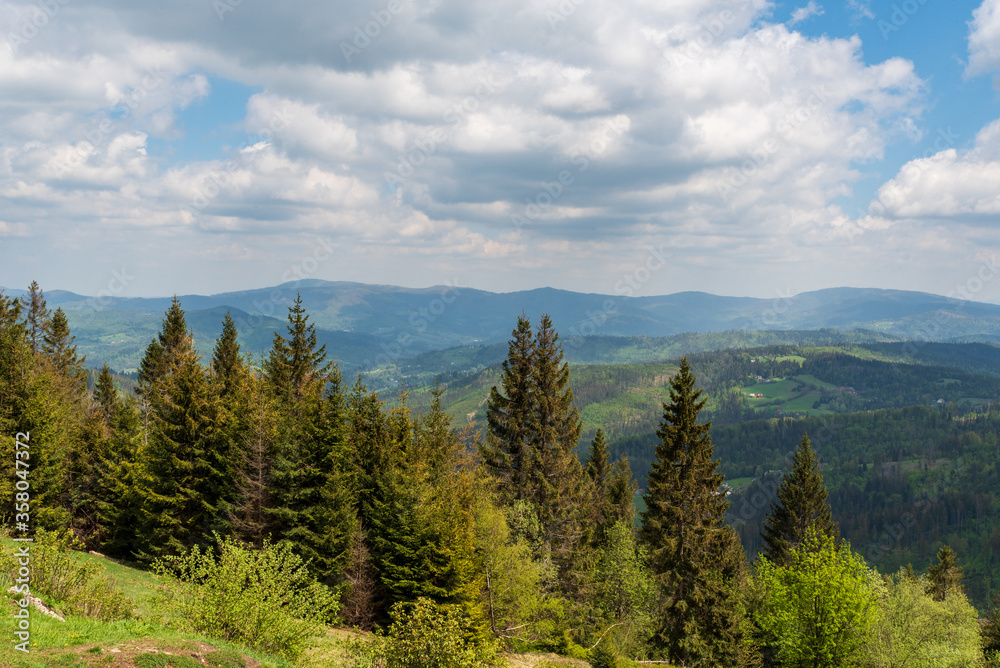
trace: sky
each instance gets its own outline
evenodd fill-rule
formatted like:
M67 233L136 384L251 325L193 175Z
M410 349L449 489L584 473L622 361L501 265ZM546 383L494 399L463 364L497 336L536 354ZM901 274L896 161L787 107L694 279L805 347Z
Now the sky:
M309 278L420 287L450 285L503 292L548 287L615 295L628 278L631 294L646 296L691 291L782 299L804 291L841 286L906 289L1000 304L1000 1L925 0L768 3L763 0L301 0L287 4L248 0L43 0L0 0L0 286L23 289L34 279L45 289L125 296L220 293Z

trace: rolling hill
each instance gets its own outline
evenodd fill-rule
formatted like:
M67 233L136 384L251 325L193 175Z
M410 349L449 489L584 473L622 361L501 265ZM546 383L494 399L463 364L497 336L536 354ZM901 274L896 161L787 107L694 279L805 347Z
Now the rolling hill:
M388 365L427 352L461 346L487 345L505 341L521 312L534 320L548 312L566 344L594 337L667 337L689 332L831 330L867 330L875 340L967 341L1000 342L1000 306L916 292L877 289L833 288L773 299L719 296L701 292L685 292L661 296L635 297L586 294L548 288L500 294L453 285L419 289L309 279L268 288L210 295L184 295L179 297L194 331L200 352L209 353L226 310L233 312L245 350L256 355L268 348L274 331L281 331L288 307L299 292L322 341L347 372ZM63 290L46 292L49 308L61 307L67 314L81 350L94 365L107 361L118 370L135 368L150 338L157 332L171 298L87 297ZM8 289L7 293L17 297L24 291Z

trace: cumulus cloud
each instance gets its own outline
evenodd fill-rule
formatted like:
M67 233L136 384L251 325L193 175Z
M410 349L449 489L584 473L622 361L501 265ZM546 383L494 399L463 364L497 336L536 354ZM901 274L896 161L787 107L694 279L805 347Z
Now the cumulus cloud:
M1000 0L985 0L973 13L973 18L969 24L970 29L969 40L969 61L966 73L971 76L986 73L1000 73ZM1000 87L1000 74L997 80Z
M995 185L1000 181L1000 118L987 126L977 134L974 147L968 150L948 148L927 157L915 159L905 164L896 175L879 189L879 197L869 208L884 218L908 219L935 218L955 219L970 222L996 222L1000 216L1000 196Z
M814 0L810 0L806 6L795 9L792 13L789 25L793 26L814 16L821 16L824 12L822 6L818 5Z
M511 280L523 280L511 266L542 268L561 258L602 268L609 257L673 239L695 264L745 248L768 248L772 262L801 261L799 246L775 239L776 224L815 244L845 217L831 202L848 194L859 164L879 158L895 137L912 135L926 88L909 61L897 58L867 64L859 38L806 37L793 26L824 11L814 0L796 10L787 26L770 22L766 0L656 2L597 0L569 3L372 0L351 4L311 1L291 6L233 2L219 14L210 2L164 13L124 0L96 0L86 5L67 4L28 40L0 48L0 197L5 229L88 229L97 221L144 235L214 236L197 258L262 259L276 246L252 246L261 234L301 239L322 232L357 247L358 267L368 271L374 256L389 257L387 272L411 271L413 257L435 255L443 266L458 267L470 257ZM173 160L164 148L185 140L184 111L217 103L213 80L235 81L251 90L235 126L245 140L238 146L220 145L215 155ZM0 15L0 34L16 34L31 6L21 2ZM605 289L596 270L587 289ZM981 8L974 21L989 24Z

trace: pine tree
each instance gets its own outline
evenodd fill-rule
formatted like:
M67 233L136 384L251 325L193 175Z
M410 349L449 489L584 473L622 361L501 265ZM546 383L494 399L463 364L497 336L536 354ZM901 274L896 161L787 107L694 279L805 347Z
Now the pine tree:
M771 505L771 509L762 530L764 544L763 555L776 565L790 566L794 550L802 543L809 527L815 527L816 531L837 541L840 532L832 518L826 490L816 457L808 437L804 435L793 457L791 473L784 477L777 491L777 501Z
M50 319L43 293L36 281L32 281L27 295L21 298L24 310L25 323L31 348L35 355L39 353L45 335L48 331L50 324Z
M68 377L84 381L87 374L81 368L87 356L77 357L76 353L75 338L71 333L66 315L61 308L57 308L51 319L49 326L43 337L42 351L62 373Z
M664 594L653 644L664 650L669 661L686 666L715 666L728 664L738 652L740 620L736 603L736 583L743 561L742 548L734 532L722 523L728 503L722 489L723 477L717 470L718 461L712 459L714 449L709 435L710 423L698 424L698 415L706 403L685 357L677 374L670 381L670 404L664 404L663 420L657 434L660 438L648 479L640 538L649 551L651 568Z
M935 601L944 601L951 592L959 592L964 594L964 588L962 584L963 570L957 563L957 556L953 549L944 544L937 553L938 563L931 566L928 570L928 584L927 593L931 595Z
M529 320L522 314L518 319L509 344L508 355L504 362L500 388L492 387L487 407L487 439L482 448L482 458L485 466L500 482L503 494L510 501L524 499L530 495L528 484L530 454L527 450L533 400L534 337Z

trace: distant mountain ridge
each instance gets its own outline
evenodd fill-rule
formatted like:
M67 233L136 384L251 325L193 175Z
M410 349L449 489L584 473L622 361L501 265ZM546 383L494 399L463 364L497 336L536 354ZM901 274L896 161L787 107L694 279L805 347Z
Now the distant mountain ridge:
M342 360L347 367L358 368L461 345L488 344L506 340L522 312L535 323L542 312L550 315L563 340L591 336L670 336L687 332L718 332L732 330L777 330L862 329L885 333L886 337L938 341L997 341L1000 336L1000 305L958 300L927 293L869 288L832 288L769 299L723 296L700 292L681 292L667 295L635 297L581 293L551 288L502 293L455 286L413 288L308 279L267 288L207 295L180 295L201 352L210 351L226 310L232 311L246 349L258 354L267 348L275 331L282 331L288 309L298 292L330 355ZM85 297L62 289L44 293L50 308L63 307L81 347L97 363L111 354L113 346L130 348L126 354L114 356L126 368L133 368L149 340L156 332L172 298ZM18 297L23 290L4 291Z

